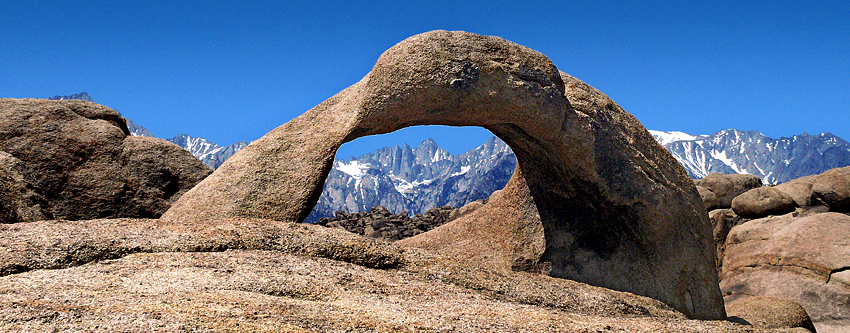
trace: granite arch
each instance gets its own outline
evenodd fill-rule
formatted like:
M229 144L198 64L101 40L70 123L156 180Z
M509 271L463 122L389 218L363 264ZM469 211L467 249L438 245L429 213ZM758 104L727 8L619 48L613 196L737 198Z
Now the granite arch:
M176 202L161 219L182 222L228 218L261 218L297 222L304 219L320 196L324 180L331 168L336 150L344 143L364 136L386 133L414 125L484 126L507 143L517 155L518 165L512 179L484 207L445 226L399 243L403 247L418 247L503 269L544 271L550 275L656 298L694 318L721 319L725 317L714 261L714 247L702 201L683 168L651 136L638 121L601 92L564 73L541 53L500 38L461 32L434 31L410 37L386 51L365 78L246 147Z

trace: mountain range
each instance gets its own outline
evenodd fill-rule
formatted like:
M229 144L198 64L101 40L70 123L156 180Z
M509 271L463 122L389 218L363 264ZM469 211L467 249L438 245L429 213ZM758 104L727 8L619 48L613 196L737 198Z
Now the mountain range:
M383 206L396 213L406 211L411 214L421 213L431 208L447 205L459 207L469 202L489 197L491 193L504 187L512 175L516 165L516 158L508 146L495 136L481 146L460 155L453 155L443 149L432 139L425 140L418 147L412 148L408 145L382 148L356 158L335 161L326 181L322 195L306 221L312 221L331 216L338 210L349 212L367 211L376 206ZM649 131L684 167L691 178L702 178L713 172L726 174L745 173L760 176L766 184L777 184L807 175L818 174L830 169L850 165L850 143L828 132L815 135L804 134L776 139L770 138L758 132L727 129L708 135L696 135L673 131ZM203 138L180 134L168 140L186 149L214 169L249 143L242 141L222 147ZM128 119L128 126L134 136L153 136L150 132ZM83 99L92 101L87 92L69 96L56 96L50 99Z
M692 178L699 179L713 172L725 174L744 173L758 176L767 184L778 184L807 175L818 174L830 169L850 165L850 143L830 133L823 133L816 135L804 134L774 139L755 131L742 131L734 129L726 129L710 135L694 135L678 132L649 131L683 166Z

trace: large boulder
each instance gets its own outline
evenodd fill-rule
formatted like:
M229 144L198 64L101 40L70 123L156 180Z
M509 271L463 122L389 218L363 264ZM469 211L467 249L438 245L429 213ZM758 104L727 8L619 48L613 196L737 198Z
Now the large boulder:
M804 308L795 302L783 298L759 296L743 298L726 305L726 310L730 321L762 327L779 328L793 328L800 327L812 332L816 331L810 318Z
M755 295L785 298L798 303L807 311L819 332L845 332L850 329L850 245L850 216L831 212L796 217L794 213L748 221L732 228L727 237L723 261L720 286L725 293L727 303Z
M702 194L702 198L711 198L705 202L708 210L730 208L734 198L752 189L764 186L762 180L758 176L746 174L730 174L726 175L718 173L711 173L702 179L693 180L694 186L702 187L712 192L714 196Z
M550 60L538 52L502 39L463 32L436 31L410 37L385 52L362 80L246 147L185 195L163 215L163 221L204 221L235 217L299 222L305 218L318 199L337 150L343 143L363 136L386 133L414 125L482 126L508 143L517 156L518 166L507 186L484 206L440 228L402 242L402 246L421 247L466 260L484 262L497 269L525 268L541 264L550 268L551 275L656 298L695 318L725 318L717 281L711 233L702 202L683 168L663 149L634 117L599 91L559 71Z
M831 211L844 212L850 212L850 166L847 167L831 169L817 176L813 181L812 190L829 206Z
M116 111L94 103L76 100L53 101L36 99L0 99L0 150L6 153L0 157L0 178L5 178L4 183L14 178L14 189L7 193L17 193L14 216L5 213L3 223L41 220L47 218L75 220L105 217L158 217L181 195L212 171L183 149L164 140L151 138L131 137L124 120Z
M812 175L808 176L797 178L785 183L779 184L773 188L791 198L797 207L806 207L826 205L813 191L813 184L818 175Z
M23 162L11 155L3 151L0 151L0 223L19 221L30 221L43 220L44 216L42 212L41 205L43 198L29 188L23 175Z
M773 187L758 187L750 190L736 197L732 201L731 207L737 215L746 218L757 218L769 215L779 215L794 211L796 206L794 200L787 194Z
M722 321L685 320L685 316L657 300L538 274L495 270L479 264L438 256L416 249L402 249L390 243L374 240L333 228L269 220L247 219L213 220L177 223L145 219L105 219L81 221L43 221L0 225L0 328L0 332L427 332L796 332L792 330L755 328Z

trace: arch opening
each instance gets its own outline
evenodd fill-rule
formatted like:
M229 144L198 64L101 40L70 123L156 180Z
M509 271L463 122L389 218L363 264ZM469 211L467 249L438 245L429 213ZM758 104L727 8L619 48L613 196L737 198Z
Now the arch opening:
M405 128L391 133L360 138L344 144L337 153L331 169L324 182L322 193L305 222L314 223L323 218L333 218L338 210L346 213L369 212L373 207L381 206L396 214L421 214L432 208L448 206L459 208L471 202L486 200L494 192L503 188L513 174L516 166L516 158L507 144L485 129L478 127L417 126ZM359 150L366 153L340 160L341 151L348 155ZM363 139L371 139L361 144ZM409 142L420 142L413 145Z

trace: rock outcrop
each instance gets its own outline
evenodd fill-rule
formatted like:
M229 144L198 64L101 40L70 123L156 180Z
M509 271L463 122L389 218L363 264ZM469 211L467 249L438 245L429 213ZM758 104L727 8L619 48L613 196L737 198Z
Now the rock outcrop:
M760 313L772 318L760 318L768 322L800 317L794 315L795 311L777 302L766 301L761 297L777 297L800 305L807 312L818 332L843 332L850 329L850 273L846 273L850 264L850 217L847 213L846 200L850 200L850 166L828 170L822 174L802 177L774 186L758 186L740 193L731 200L731 208L710 210L709 216L713 229L721 281L720 286L725 295L727 311L746 312L743 308L762 307L750 313L755 321ZM726 184L724 188L734 188L731 181L725 181L721 175L714 175L711 180L694 180L706 207L717 207L717 199L713 192L698 186L709 184ZM737 192L756 183L748 180L749 186L738 186ZM751 176L739 175L738 179L747 179Z
M850 326L850 247L850 216L832 212L795 217L793 213L748 221L732 228L727 238L720 285L726 296L727 303L755 295L786 298L802 305L808 313L819 332L845 332Z
M692 181L698 189L706 207L708 210L730 208L734 198L752 189L764 186L761 179L757 176L746 174L729 174L711 173L704 178ZM705 192L706 190L711 193Z
M434 255L421 250L400 248L387 242L365 238L338 229L270 220L248 219L209 220L195 223L170 223L160 220L130 219L78 221L45 221L0 225L0 297L0 332L94 331L117 332L166 331L240 332L564 332L800 332L787 329L770 329L739 325L730 322L689 320L665 304L652 299L536 274L495 270L482 265Z
M471 262L480 261L498 270L547 264L553 276L657 298L692 317L718 319L725 317L717 279L711 235L702 202L682 167L634 118L601 92L559 71L543 54L499 38L460 32L436 31L414 36L387 50L362 80L253 143L229 159L210 176L180 198L163 216L163 221L184 222L220 220L230 218L258 218L294 222L303 221L318 198L337 149L342 143L364 136L391 132L412 125L483 126L505 141L517 155L518 167L505 188L484 207L430 232L402 241L402 247L419 247Z
M710 210L709 216L713 229L722 288L730 317L733 307L736 313L750 311L743 308L761 308L749 312L752 319L775 323L791 318L801 318L786 303L766 301L763 297L777 297L800 305L807 312L818 332L844 332L850 329L850 275L847 271L850 265L850 219L846 204L850 197L850 166L828 170L822 174L802 177L774 186L757 186L739 194L731 200L731 208ZM706 207L717 207L717 199L712 192L698 185L725 183L725 188L734 188L731 181L722 181L723 176L715 175L713 180L695 180ZM746 179L751 176L738 175L739 179ZM748 186L738 186L737 193ZM768 317L759 319L758 312Z
M816 332L811 320L804 308L795 302L782 298L758 296L741 299L725 306L730 321L762 327L777 328L793 328L798 327L803 328L811 332Z
M184 150L163 140L131 136L124 120L116 111L94 103L77 100L0 99L0 152L0 181L9 185L0 191L0 196L12 198L4 201L0 210L1 223L57 219L79 220L106 217L159 217L179 196L212 172Z

